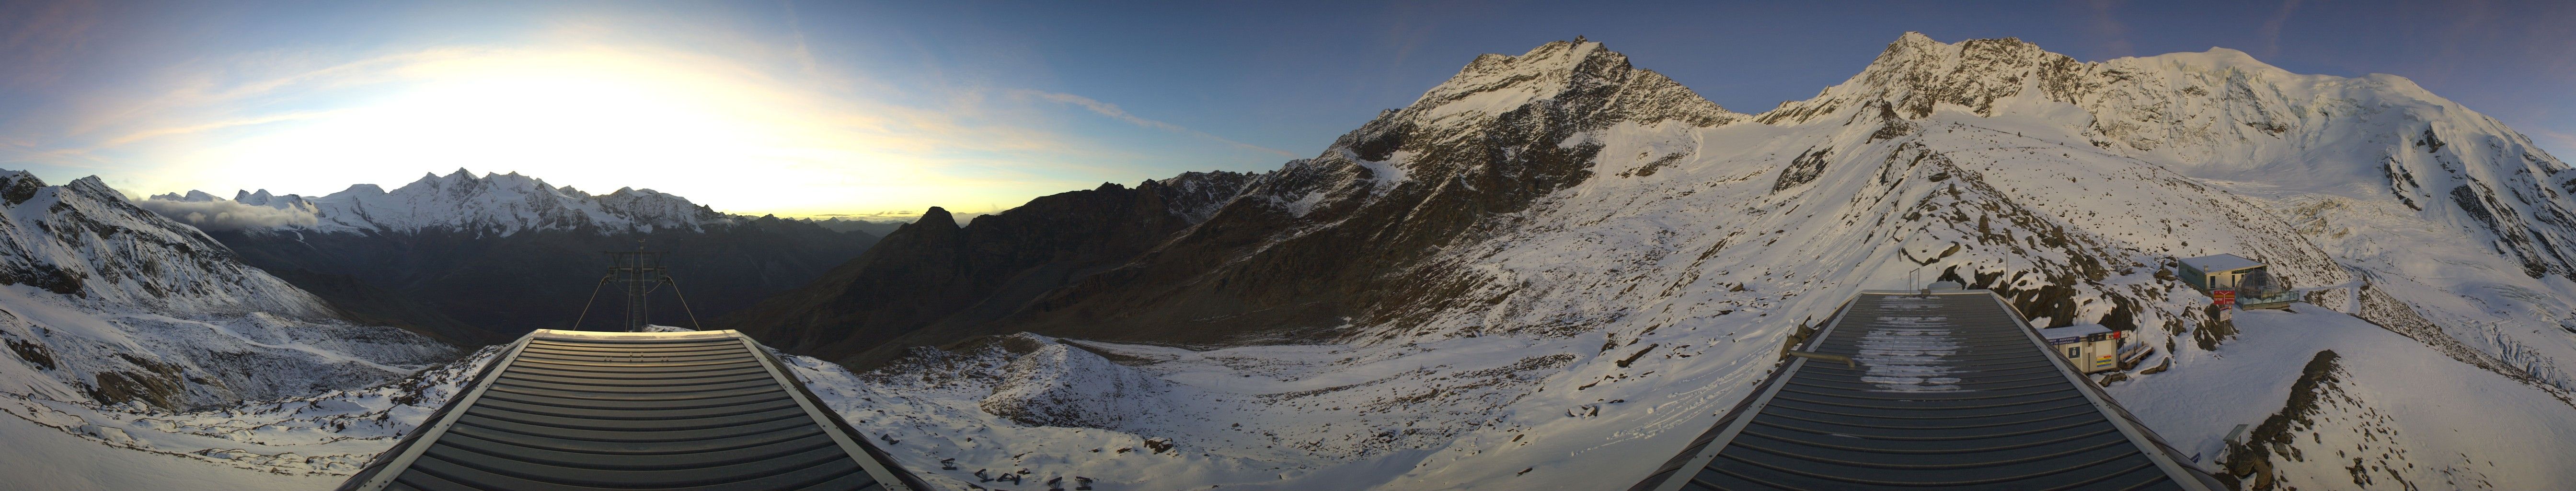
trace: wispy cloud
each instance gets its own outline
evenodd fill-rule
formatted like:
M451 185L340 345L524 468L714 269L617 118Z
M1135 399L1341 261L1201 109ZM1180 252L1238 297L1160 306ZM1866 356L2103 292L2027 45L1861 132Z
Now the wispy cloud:
M2119 0L2092 0L2088 3L2091 10L2094 34L2103 37L2105 54L2112 57L2131 56L2135 55L2135 48L2127 36L2127 25L2118 20L2116 10L2123 3Z
M2279 56L2281 35L2286 24L2301 4L2301 0L2284 0L2275 12L2258 28L2257 33L2263 44L2261 58L2273 58Z
M114 78L73 79L27 92L41 96L0 118L0 164L46 173L95 172L129 193L263 188L302 194L329 193L356 183L399 185L422 173L466 166L496 172L515 171L580 188L654 187L729 211L804 216L831 213L913 215L930 206L999 209L1038 196L1114 181L1158 177L1153 169L1247 156L1292 154L1133 114L1115 104L1071 94L994 87L977 77L939 78L937 62L893 78L838 51L824 37L806 39L811 6L782 2L764 30L617 13L563 18L501 40L463 41L442 37L356 49L333 44L263 44L243 51L215 45L120 67ZM72 50L100 33L78 21L95 6L72 3L0 5L0 84L8 84L31 52ZM1109 143L1067 128L1092 119L1081 110L1120 121L1114 132L1154 136L1169 134L1223 144L1155 152ZM47 70L47 74L99 77L76 70Z
M0 64L8 67L0 72L9 82L23 84L41 84L53 82L64 73L63 68L78 58L79 53L88 43L101 19L101 6L92 1L73 0L48 2L32 1L0 3L0 34L0 54Z
M228 200L200 201L185 201L165 199L147 199L134 202L139 206L160 215L184 222L206 231L227 231L257 228L270 228L288 225L312 225L318 223L318 217L313 211L304 209L286 209L244 204Z
M1260 146L1229 139L1189 128L1136 116L1113 104L1076 95L1030 90L1015 90L1014 94L1028 96L1046 100L1077 105L1098 114L1130 123L1138 126L1172 132L1223 143L1242 148L1295 158L1300 156L1294 153Z
M785 0L782 4L793 43L792 54L803 70L805 75L816 76L820 74L820 65L813 56L799 15L792 0Z
M107 139L100 143L98 147L111 147L124 145L159 137L192 134L237 127L260 125L281 122L306 120L325 119L346 111L305 111L288 113L260 115L242 118L191 124L183 126L155 128L135 132L121 136Z
M199 188L268 188L291 192L327 192L362 182L393 185L419 173L464 165L524 173L583 188L654 187L733 211L799 215L1017 201L1092 184L1134 170L1103 165L1140 160L1131 150L1077 138L1033 121L1061 101L1147 127L1246 145L1126 114L1113 105L1059 95L1032 101L1003 90L952 88L939 91L887 92L876 86L851 87L825 66L808 73L811 54L777 46L711 50L704 45L666 46L611 39L526 46L431 46L359 56L350 61L278 61L278 53L205 58L158 81L86 94L85 100L108 101L41 118L18 116L0 137L0 161L93 169L129 192L152 193Z

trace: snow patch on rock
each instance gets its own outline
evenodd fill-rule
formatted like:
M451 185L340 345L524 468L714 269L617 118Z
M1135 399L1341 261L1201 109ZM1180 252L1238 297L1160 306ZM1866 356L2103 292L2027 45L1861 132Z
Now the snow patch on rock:
M1001 368L1001 382L978 404L984 411L1030 425L1116 429L1144 419L1150 413L1171 411L1170 402L1160 397L1166 389L1159 379L1111 362L1094 353L1033 334L1019 332L1001 341L1008 350L1027 349Z

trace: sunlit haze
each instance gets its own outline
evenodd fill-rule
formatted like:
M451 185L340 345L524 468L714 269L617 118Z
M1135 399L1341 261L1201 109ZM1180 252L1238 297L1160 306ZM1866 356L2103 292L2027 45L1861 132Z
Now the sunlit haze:
M202 189L228 198L236 189L319 195L363 183L396 187L431 172L520 173L596 193L627 187L657 189L732 213L904 217L934 205L971 213L1007 208L1040 195L1204 170L1262 171L1313 153L1382 109L1404 105L1479 53L1516 53L1547 41L1589 34L1733 110L1758 111L1840 81L1903 31L1924 31L1939 39L2016 36L2087 60L2232 46L2294 71L2331 74L2396 73L2506 121L2560 152L2576 147L2576 105L2562 88L2576 83L2566 8L2428 10L2417 16L2355 16L2355 6L2234 5L2171 8L2110 2L2022 7L1890 8L1920 11L1856 21L1762 5L1588 9L1577 12L1533 4L1341 6L1305 9L1245 6L1127 9L1056 5L688 4L661 3L194 6L124 5L74 1L1 7L0 167L30 170L52 182L96 174L132 196ZM1744 25L1727 19L1756 13L1791 21Z

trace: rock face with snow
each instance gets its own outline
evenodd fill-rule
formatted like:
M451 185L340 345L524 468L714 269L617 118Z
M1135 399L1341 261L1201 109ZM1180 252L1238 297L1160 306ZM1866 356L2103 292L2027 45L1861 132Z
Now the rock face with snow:
M102 404L141 403L148 407L175 409L315 392L364 384L400 375L404 364L424 364L451 355L453 350L422 337L390 328L352 325L324 301L258 269L239 263L230 251L201 231L138 207L92 177L53 187L24 172L5 171L0 176L0 300L0 338L14 355L0 360L0 393Z
M22 285L62 295L84 305L140 307L181 314L241 314L255 311L306 319L326 318L332 314L323 302L256 269L235 262L229 252L202 232L139 208L95 178L84 178L62 186L49 186L25 171L0 172L0 203L8 212L0 218L0 284Z
M2133 374L2113 387L2176 445L2215 455L2225 428L2192 424L2196 417L2260 420L2281 408L2283 393L2210 393L2191 381L2247 367L2216 356L2236 345L2297 364L2296 324L2334 325L2340 352L2373 351L2376 363L2445 367L2522 404L2506 424L2555 428L2576 424L2563 361L2576 358L2576 340L2555 331L2475 329L2496 324L2555 326L2576 318L2576 283L2567 274L2569 167L2501 124L2392 76L2340 77L2291 74L2227 49L2085 63L2010 38L1943 44L1908 33L1853 79L1756 116L1727 112L1594 42L1553 42L1519 56L1485 55L1408 107L1387 111L1322 152L1259 177L1201 220L1102 270L1042 289L1003 315L969 323L921 322L890 344L806 343L772 332L773 346L848 362L916 346L1013 331L1131 343L1121 361L1162 379L1192 402L1118 437L1164 436L1212 457L1189 475L1093 455L1076 443L1092 434L1027 431L1041 440L991 442L977 418L925 418L882 428L987 467L1058 461L1087 476L1120 475L1137 487L1180 488L1225 484L1400 489L1600 487L1601 475L1642 476L1744 396L1771 366L1784 337L1822 323L1851 293L1946 279L1996 291L2040 327L2100 323L2150 345L2172 363L2160 374ZM873 293L808 298L842 320L914 315L932 294L904 291L955 277L952 259L974 248L951 246L878 250L834 274ZM2207 307L2209 299L2171 276L2175 259L2219 253L2255 258L2288 286L2320 289L2296 316L2240 324ZM2447 439L2411 448L2415 454L2548 453L2549 444L2500 451ZM2524 469L2490 482L2508 489L2576 480L2561 469ZM901 231L948 245L976 229L927 220ZM1085 251L1085 240L1035 239L1008 251ZM922 375L900 362L868 376L896 382ZM1319 419L1278 416L1283 403L1305 411L1354 410ZM955 397L907 403L972 410L981 400ZM2356 321L2347 311L2401 337L2346 332ZM2391 411L2424 428L2436 412ZM872 322L843 322L845 333L870 338ZM2402 480L2436 483L2428 464ZM1223 349L1179 355L1167 346Z
M2440 222L2473 225L2495 249L2513 257L2526 275L2576 277L2576 218L2564 193L2576 192L2576 172L2499 122L2428 92L2405 78L2379 74L2355 78L2293 74L2229 49L2084 63L2011 38L1942 44L1916 33L1896 41L1866 71L1810 100L1789 102L1760 118L1771 123L1803 123L1843 109L1883 100L1911 119L1929 116L1937 105L1954 105L1981 116L2076 108L2085 118L2078 135L2110 154L2147 157L2195 177L2230 180L2372 185L2371 200L2392 200Z
M629 188L597 196L514 173L474 176L461 169L446 176L431 175L391 191L363 184L321 198L244 191L227 201L202 192L157 196L146 204L174 217L194 220L248 262L303 286L367 321L405 326L467 344L498 343L539 328L571 328L575 321L604 321L586 328L612 329L619 297L612 295L586 320L581 308L610 262L600 251L633 250L639 245L671 253L665 260L689 304L685 308L666 292L653 298L653 321L685 324L692 315L708 320L797 286L864 250L876 238L864 232L835 232L805 221L726 215L674 195Z

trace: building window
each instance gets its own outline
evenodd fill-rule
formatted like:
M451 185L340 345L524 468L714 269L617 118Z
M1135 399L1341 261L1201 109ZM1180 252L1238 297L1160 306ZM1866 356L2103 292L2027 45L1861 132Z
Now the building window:
M2080 346L2072 346L2067 349L2067 356L2070 358L2080 358L2081 356Z

